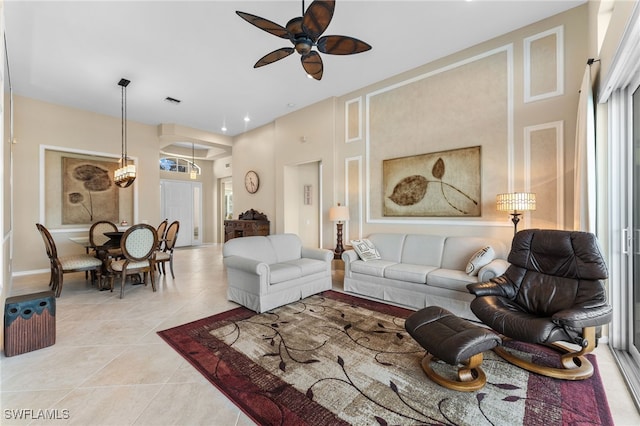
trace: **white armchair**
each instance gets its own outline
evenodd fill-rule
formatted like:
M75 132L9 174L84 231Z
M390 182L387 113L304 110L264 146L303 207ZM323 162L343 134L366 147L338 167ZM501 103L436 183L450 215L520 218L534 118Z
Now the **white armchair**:
M326 249L302 247L301 241L296 234L278 234L266 236L254 236L232 239L226 242L223 249L223 260L227 271L228 291L228 299L257 312L263 312L301 299L320 292L331 289L331 264L333 253Z

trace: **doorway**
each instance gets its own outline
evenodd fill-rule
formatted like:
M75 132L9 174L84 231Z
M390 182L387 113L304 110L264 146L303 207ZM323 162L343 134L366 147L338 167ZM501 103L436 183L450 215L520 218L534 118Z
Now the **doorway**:
M220 210L219 215L220 219L218 222L218 242L223 243L225 238L225 233L224 220L233 220L233 196L232 177L227 177L219 179L219 192L220 198L219 202Z
M198 182L164 180L160 180L161 192L161 217L168 219L170 223L177 219L180 223L180 227L176 243L176 247L200 245L202 242L202 184Z
M322 247L322 161L314 161L284 167L284 232L298 234L304 246L313 247Z

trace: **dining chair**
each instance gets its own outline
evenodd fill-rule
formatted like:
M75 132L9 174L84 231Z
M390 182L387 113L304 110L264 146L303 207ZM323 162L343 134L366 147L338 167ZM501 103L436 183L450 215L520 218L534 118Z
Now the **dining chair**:
M177 221L172 222L167 229L163 249L156 252L156 263L159 264L158 269L161 273L166 275L166 270L165 265L168 260L172 277L175 278L173 267L173 253L178 234L180 222L176 220Z
M89 239L90 245L96 253L99 248L104 246L111 239L104 233L111 232L117 232L118 230L117 225L109 221L96 221L91 227L89 233ZM119 247L109 247L106 251L109 256L114 257L121 256L121 251Z
M90 245L95 248L96 247L102 246L109 241L109 237L103 234L106 232L114 232L118 231L117 225L109 221L97 221L91 225L89 233L89 237Z
M153 271L155 266L154 260L154 256L157 246L157 236L156 229L147 224L136 224L127 229L122 237L120 245L123 258L111 261L108 266L109 273L110 290L113 291L114 281L114 276L120 275L121 281L120 299L124 297L124 287L127 275L144 273L143 282L147 286L147 276L150 275L151 279L152 288L154 292L156 291L154 275Z
M158 241L157 245L157 249L160 250L162 249L162 245L166 237L166 233L168 224L168 218L167 218L161 222L156 229L157 237Z
M49 285L55 293L56 298L60 296L63 283L63 273L76 272L91 271L92 283L94 283L97 275L100 286L100 271L103 263L100 259L88 254L82 254L59 257L55 242L47 228L43 225L37 222L36 226L42 237L44 242L47 255L50 261L51 275Z

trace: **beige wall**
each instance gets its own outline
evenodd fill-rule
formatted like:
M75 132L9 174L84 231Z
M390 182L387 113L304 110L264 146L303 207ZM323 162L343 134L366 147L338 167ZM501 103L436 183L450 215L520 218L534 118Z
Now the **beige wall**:
M48 263L41 238L34 225L40 221L40 176L43 170L38 170L42 146L56 147L61 150L78 151L119 157L121 148L120 117L112 117L43 102L15 95L15 136L17 143L13 145L14 165L14 241L13 272L17 273L48 269ZM137 195L134 204L135 213L134 221L146 221L155 226L161 221L160 214L160 178L181 179L172 173L160 173L158 163L160 142L157 127L128 121L128 155L137 161L138 177L134 185L120 191L136 191ZM198 179L203 182L204 242L212 242L216 237L214 219L216 204L216 192L213 161L197 160L202 169L202 174ZM72 227L74 231L51 229L59 250L63 254L80 253L85 249L67 239L73 236L86 235L87 229ZM39 250L33 251L34 246Z
M587 58L597 56L591 50L595 1L585 5L357 91L337 98L331 98L278 119L272 123L234 138L232 166L234 177L234 216L251 208L262 211L272 219L272 232L284 232L286 216L285 169L290 166L320 161L323 172L319 201L322 205L322 246L332 248L335 242L335 228L328 220L328 209L337 202L345 203L347 197L352 207L359 201L353 192L359 187L352 182L356 176L350 171L349 191L345 189L346 182L345 161L361 158L362 172L359 177L363 183L366 179L366 125L360 139L345 143L345 103L357 98L362 101L363 124L366 124L366 94L454 65L502 46L511 45L513 86L512 113L513 175L511 183L504 180L496 191L485 185L483 216L474 223L445 219L422 223L371 223L363 220L361 234L356 220L349 223L350 237L379 231L432 233L456 235L486 235L510 241L512 228L508 215L491 211L493 192L506 190L511 185L514 190L522 190L526 163L525 130L544 123L562 122L563 151L559 155L564 171L563 216L557 225L568 227L572 212L574 136L578 89ZM15 114L17 143L14 147L16 169L14 176L14 247L13 270L19 272L47 268L44 251L32 257L27 249L43 245L33 225L38 221L39 199L38 177L34 177L41 144L119 155L119 119L49 104L17 96ZM525 104L523 71L524 39L561 25L564 31L564 95ZM155 127L132 122L129 127L130 155L137 158L139 166L138 218L154 223L159 221L158 135ZM215 188L220 177L229 175L230 169L221 167L230 159L222 159L203 169L212 189L205 191L205 217L217 225L218 202ZM488 173L506 177L504 160L482 157L483 182L492 180ZM244 190L243 178L248 169L257 171L261 178L261 189L253 196ZM520 226L547 225L548 207L540 205L538 211L524 215L530 221ZM67 241L67 233L55 234L65 252L83 250ZM426 141L415 146L416 153L433 152L434 148ZM366 193L362 195L362 217L366 215ZM531 178L537 179L535 165L529 165ZM206 227L205 238L211 238L212 227ZM382 182L369 182L371 189ZM461 110L461 116L473 112ZM604 45L616 45L613 40ZM381 165L369 164L371 168Z
M572 228L574 142L579 87L588 56L588 9L585 5L513 32L376 84L334 99L330 99L280 118L275 123L237 138L233 152L235 176L234 190L235 214L250 207L263 211L276 220L275 233L287 230L285 170L289 165L321 160L323 167L322 218L324 247L331 249L335 242L335 228L328 220L328 209L337 202L349 201L352 218L349 224L349 236L367 235L373 232L411 232L453 235L484 235L509 241L514 230L509 215L495 211L495 195L500 192L523 191L527 185L540 191L542 203L535 212L525 214L519 227ZM479 116L478 109L486 108L476 96L473 100L447 97L447 93L434 96L412 97L412 89L402 101L411 105L414 116L399 125L396 121L384 121L401 103L394 104L393 96L388 102L388 113L376 117L377 123L367 122L367 95L416 79L430 84L436 77L453 88L458 84L473 89L474 85L490 90L493 83L509 88L508 111L498 118L499 137L494 140L487 134L482 140L482 216L478 218L451 218L387 220L368 206L379 202L381 182L380 173L382 160L403 155L413 155L475 145L472 126L454 138L430 128L418 130L424 117L430 118L439 110L466 122ZM563 39L561 62L564 66L563 94L531 102L524 102L525 75L524 70L525 40L561 26ZM495 49L509 50L507 63L502 63L502 70L509 75L507 81L491 81L491 74L461 73L459 65L483 57ZM396 141L398 146L379 145L366 130L373 126L409 131ZM362 111L362 135L353 137L358 127L349 116L350 142L345 135L345 104L350 103L353 112L353 100L360 100ZM242 177L248 169L261 169L264 186L257 195L247 195L242 186ZM361 162L361 176L350 172L349 190L346 189L346 161ZM511 175L504 144L510 145L513 159ZM552 75L551 87L558 83ZM432 84L436 90L443 84ZM360 187L363 193L353 194ZM550 198L549 187L555 193ZM481 120L475 126L484 126ZM367 164L367 142L369 149Z

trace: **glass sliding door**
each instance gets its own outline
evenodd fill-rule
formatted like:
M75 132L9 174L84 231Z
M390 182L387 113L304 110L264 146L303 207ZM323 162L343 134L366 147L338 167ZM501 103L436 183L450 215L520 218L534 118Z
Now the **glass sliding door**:
M631 271L629 272L632 297L633 302L629 325L633 348L630 350L631 354L636 360L640 360L640 87L636 86L632 96L631 102L632 106L631 110L632 134L633 143L632 147L633 153L631 193L630 195L632 207L632 236Z

